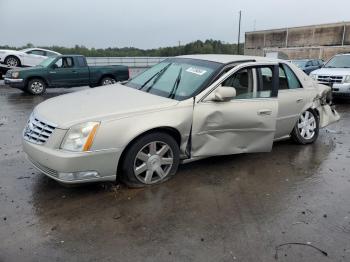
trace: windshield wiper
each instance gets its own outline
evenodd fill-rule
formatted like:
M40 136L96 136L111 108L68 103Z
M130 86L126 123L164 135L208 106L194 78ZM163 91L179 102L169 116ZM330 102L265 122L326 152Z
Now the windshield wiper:
M155 78L156 78L150 87L145 91L147 92L153 87L156 82L165 71L169 68L172 63L170 63L166 66L160 71L155 74L149 79L139 88L137 89L139 90L143 89L145 86Z
M179 71L179 72L173 87L168 97L169 98L174 99L178 88L181 81L182 69L181 67Z

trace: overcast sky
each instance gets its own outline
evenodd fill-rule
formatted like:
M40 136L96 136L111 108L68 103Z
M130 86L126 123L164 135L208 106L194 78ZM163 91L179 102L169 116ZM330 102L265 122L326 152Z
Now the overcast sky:
M350 21L350 0L333 0L329 1L311 0L302 1L298 0L196 0L0 0L0 45L21 46L30 43L37 45L52 45L73 46L77 44L89 47L119 47L130 46L142 48L153 48L177 45L179 40L183 44L199 39L204 40L210 38L232 43L237 41L238 15L239 10L242 10L242 41L245 31L252 31L254 27L258 30L344 21Z

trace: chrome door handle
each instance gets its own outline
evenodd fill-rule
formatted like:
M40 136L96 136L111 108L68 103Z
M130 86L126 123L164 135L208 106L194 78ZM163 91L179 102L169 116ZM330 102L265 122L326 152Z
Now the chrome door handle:
M298 103L299 103L303 102L303 98L299 98L295 101Z
M261 116L270 115L272 114L272 110L268 109L262 109L258 111L258 115L263 115Z
M56 72L55 71L51 71L48 73L52 74L56 74Z

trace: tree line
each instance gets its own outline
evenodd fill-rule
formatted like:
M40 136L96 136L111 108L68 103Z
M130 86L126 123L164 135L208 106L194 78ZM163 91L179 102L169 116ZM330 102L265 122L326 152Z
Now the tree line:
M144 56L156 57L154 56L166 57L191 54L208 54L212 53L219 54L238 54L237 44L226 43L222 41L209 39L210 40L203 41L199 40L183 45L168 47L163 47L152 49L142 49L131 47L126 47L120 48L116 47L102 48L88 48L82 45L75 45L74 47L52 46L39 46L39 47L52 50L64 54L78 54L90 57L125 57L129 56L133 57ZM17 50L34 47L34 45L30 43L21 47L12 47L7 45L3 46L0 46L0 49L12 49ZM239 53L243 55L243 44L241 44Z

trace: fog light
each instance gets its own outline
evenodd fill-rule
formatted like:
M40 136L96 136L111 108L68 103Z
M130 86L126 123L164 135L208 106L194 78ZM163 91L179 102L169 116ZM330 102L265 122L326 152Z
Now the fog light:
M68 173L61 172L58 174L58 178L65 181L83 180L99 178L101 176L95 171L84 171L80 172Z
M74 180L74 174L72 173L59 173L58 176L59 179L67 181L71 181Z
M84 172L79 172L75 173L76 180L77 179L81 180L88 179L98 178L100 177L98 173L99 172L93 171L88 171Z

